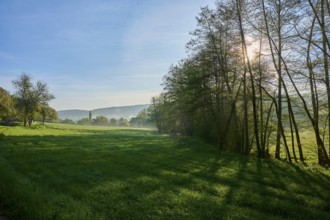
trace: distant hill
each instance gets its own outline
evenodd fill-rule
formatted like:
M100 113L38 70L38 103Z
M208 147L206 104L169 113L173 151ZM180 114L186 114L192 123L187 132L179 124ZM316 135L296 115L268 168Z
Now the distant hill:
M124 118L129 119L136 116L140 111L149 107L149 104L141 104L143 105L124 106L116 107L112 107L96 109L92 110L92 118L94 118L97 116L104 116L108 118ZM60 119L70 119L76 121L77 121L83 118L88 118L89 116L89 111L87 110L60 110L62 111L57 111Z

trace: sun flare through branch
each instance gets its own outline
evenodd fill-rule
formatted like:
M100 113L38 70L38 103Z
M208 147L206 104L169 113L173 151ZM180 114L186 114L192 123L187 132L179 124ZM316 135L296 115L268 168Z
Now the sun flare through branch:
M250 61L255 59L257 57L260 50L260 45L256 40L251 37L247 37L247 42L246 55L245 55Z

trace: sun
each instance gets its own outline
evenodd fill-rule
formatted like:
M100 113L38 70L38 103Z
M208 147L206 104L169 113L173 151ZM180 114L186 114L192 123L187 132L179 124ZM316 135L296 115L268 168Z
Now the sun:
M258 56L260 49L260 42L258 42L255 38L249 37L247 37L246 40L247 43L246 56L250 61L256 59L257 55Z
M258 53L258 48L253 46L249 46L248 45L246 54L248 59L251 60L255 59Z

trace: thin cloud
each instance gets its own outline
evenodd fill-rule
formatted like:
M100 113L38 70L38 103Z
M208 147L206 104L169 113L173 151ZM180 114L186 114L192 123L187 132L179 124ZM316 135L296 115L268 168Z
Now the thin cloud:
M185 44L190 38L189 32L195 28L195 17L203 6L214 1L196 0L171 0L167 1L157 0L150 0L140 1L136 0L110 1L97 0L93 1L84 0L80 1L60 1L55 4L39 0L30 5L25 2L9 1L0 3L0 17L4 22L0 26L4 31L0 37L0 41L7 42L6 49L0 51L0 62L4 64L0 70L0 86L6 87L19 75L24 71L29 74L36 80L41 80L48 83L50 90L57 98L51 103L56 109L75 108L89 108L106 107L114 105L139 104L149 102L151 97L161 92L162 76L166 74L170 65L185 57ZM10 59L15 59L13 63Z

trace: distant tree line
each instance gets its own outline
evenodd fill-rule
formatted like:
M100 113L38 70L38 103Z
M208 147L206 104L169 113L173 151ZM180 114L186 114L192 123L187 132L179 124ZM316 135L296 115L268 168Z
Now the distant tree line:
M58 117L56 110L49 106L49 101L55 98L49 91L47 84L43 82L39 81L33 83L30 75L23 73L16 80L12 81L15 91L12 95L9 92L2 88L0 88L0 119L2 124L7 124L13 121L22 121L25 126L31 126L34 120L40 121L43 123L47 121L52 122L57 121Z
M60 120L59 122L61 123L68 124L89 125L104 126L125 127L142 127L140 128L147 127L154 127L154 122L153 122L147 109L143 109L145 110L140 111L136 117L133 117L129 120L122 117L123 118L115 119L117 118L112 118L108 119L107 117L103 116L97 116L94 118L92 118L92 114L90 110L89 114L89 118L83 118L79 120L76 123L74 120L68 119Z
M274 157L280 159L280 152L284 152L288 161L296 160L304 161L304 150L301 139L301 130L307 127L311 128L317 152L319 165L329 166L330 142L330 79L329 75L330 55L330 4L328 0L230 0L228 1L217 1L215 9L204 7L197 18L197 27L192 33L193 38L187 44L189 56L170 68L164 79L164 91L158 96L153 98L150 110L159 132L198 136L222 149L230 149L246 155L256 151L257 156L262 158L270 156L270 146L275 146Z

